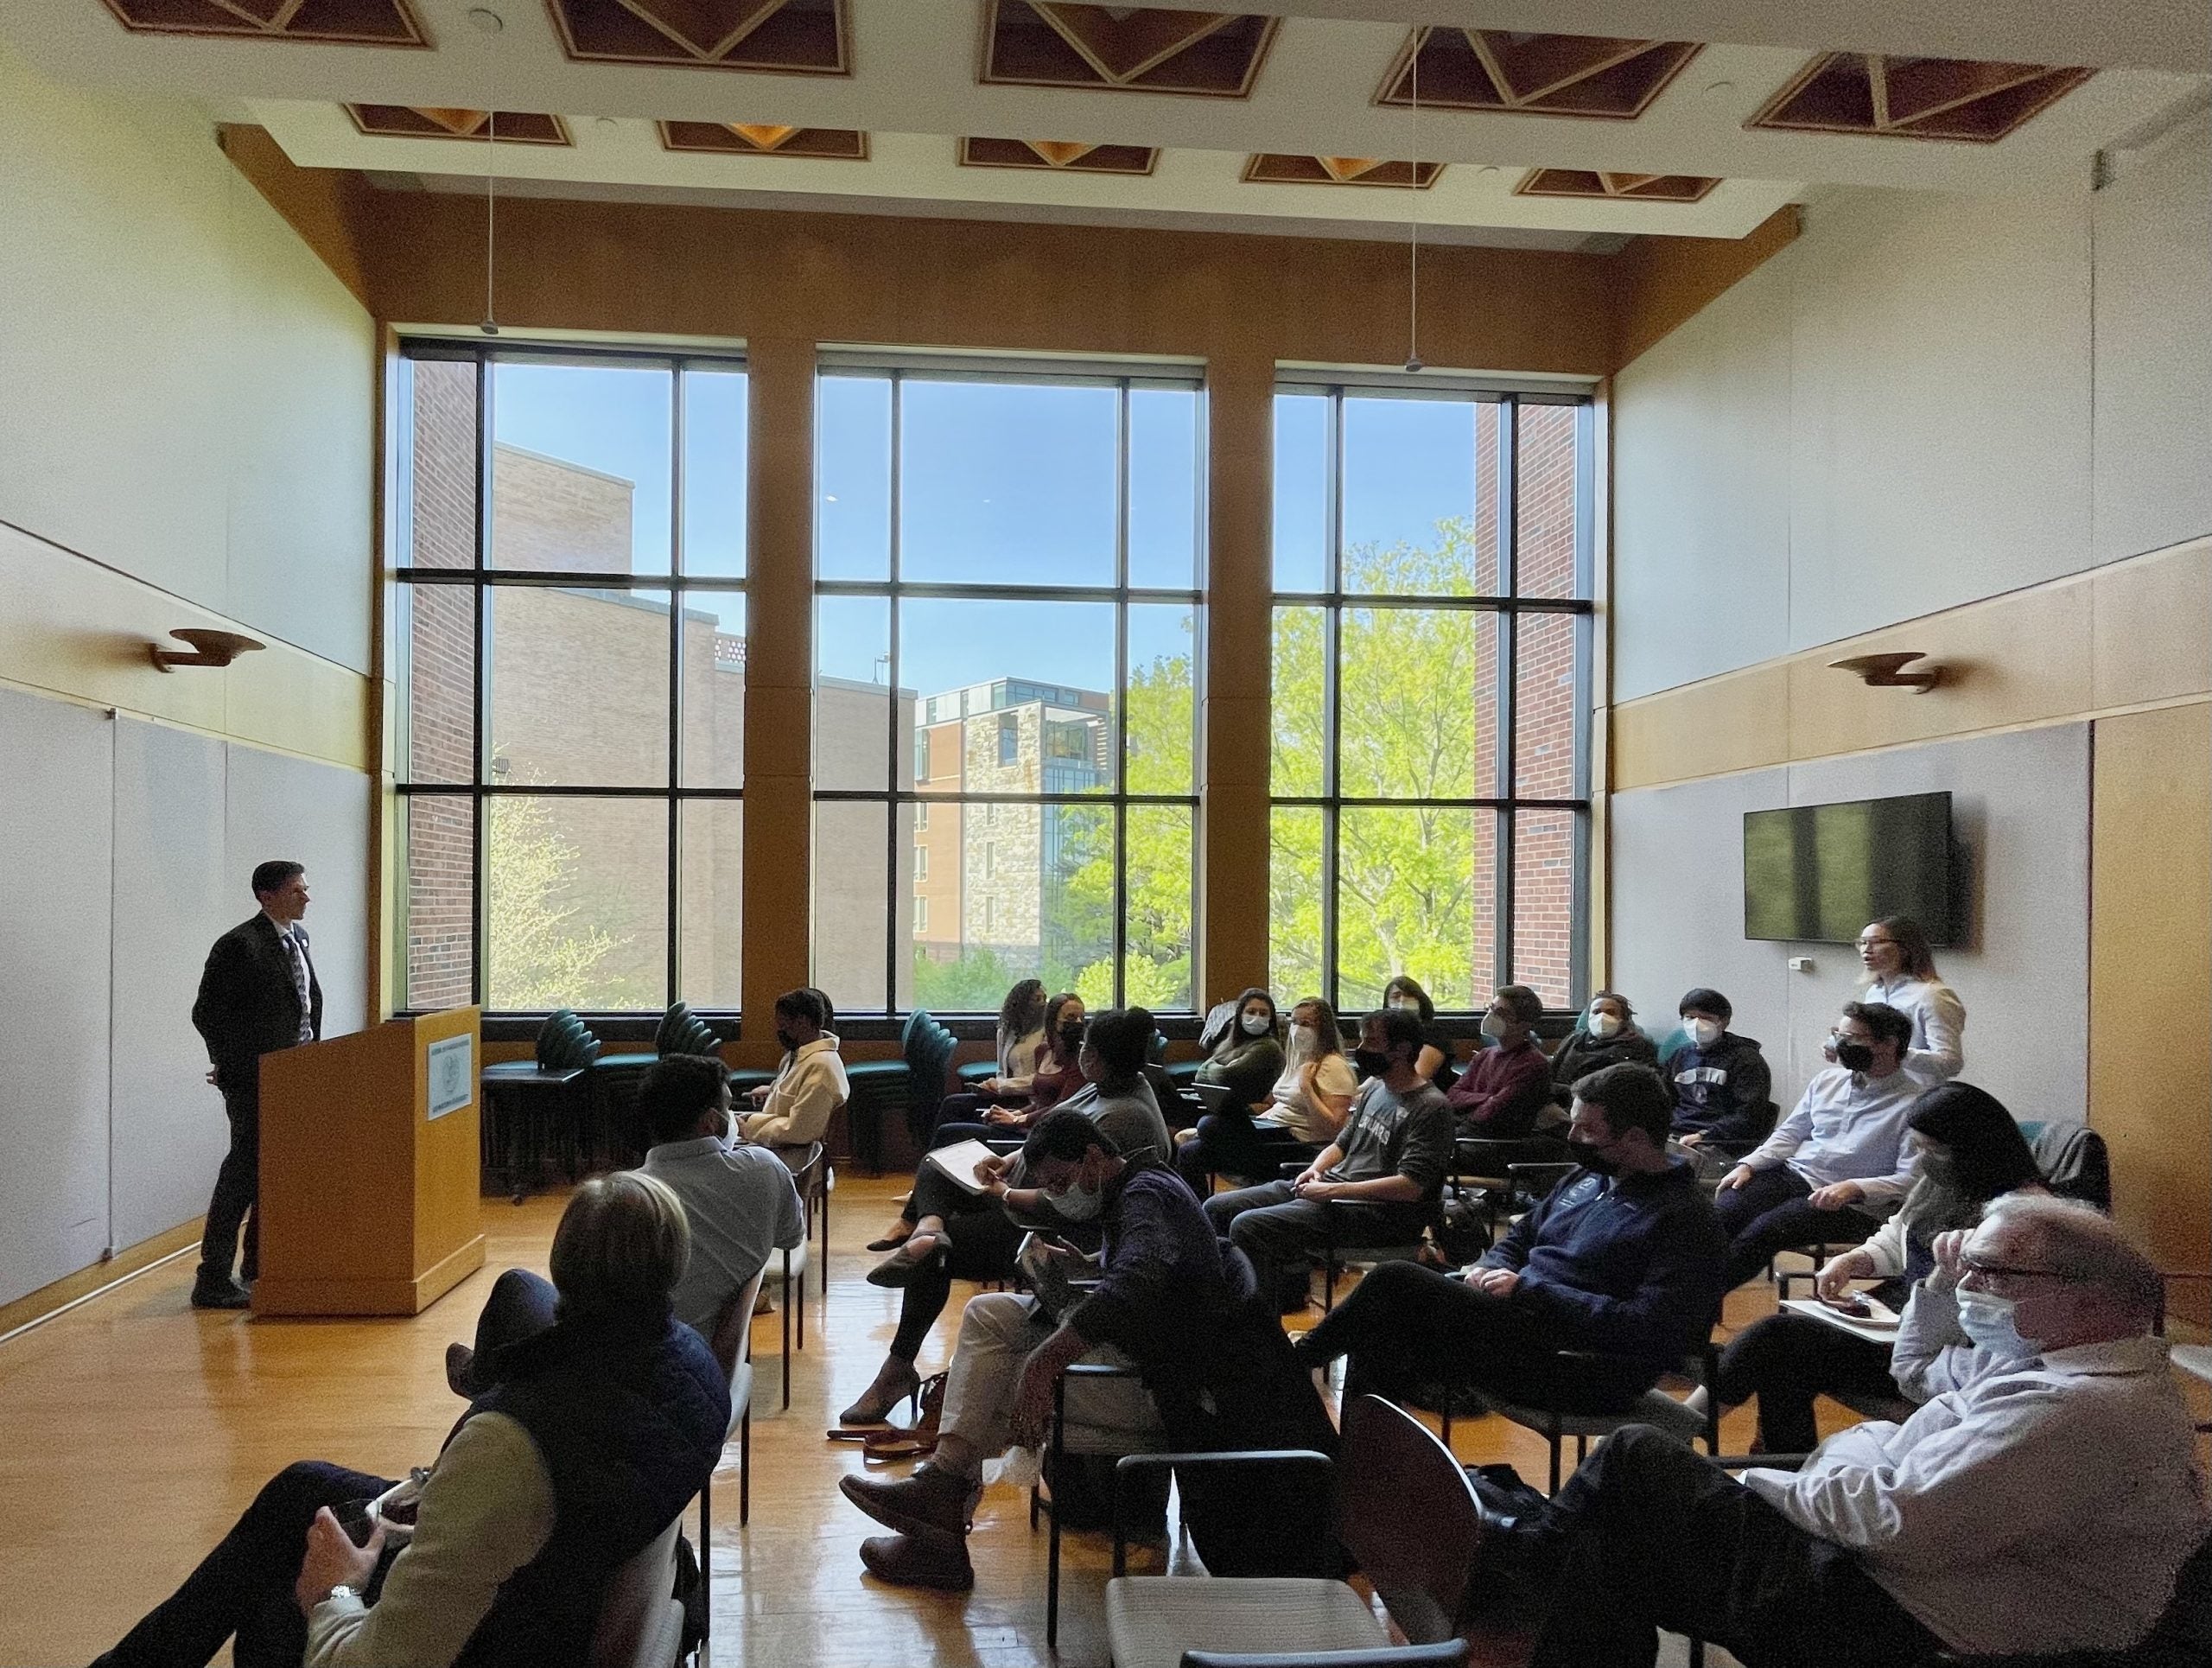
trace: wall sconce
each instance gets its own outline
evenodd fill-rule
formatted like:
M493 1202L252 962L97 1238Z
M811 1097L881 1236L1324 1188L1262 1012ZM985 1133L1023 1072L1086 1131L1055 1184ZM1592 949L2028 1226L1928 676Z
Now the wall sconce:
M192 645L192 653L165 648L158 642L149 644L150 657L156 670L167 673L180 666L228 667L240 654L265 648L264 643L243 634L218 629L185 628L171 631L170 635Z
M1924 659L1923 651L1871 653L1847 658L1829 664L1832 668L1853 672L1870 687L1901 687L1920 694L1936 687L1943 677L1942 665L1931 665L1910 672L1903 670L1909 663Z

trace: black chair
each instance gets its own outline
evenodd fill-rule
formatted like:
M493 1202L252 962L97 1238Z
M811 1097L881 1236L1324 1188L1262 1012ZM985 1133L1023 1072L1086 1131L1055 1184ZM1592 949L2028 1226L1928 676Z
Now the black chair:
M823 1218L825 1261L822 1285L826 1298L826 1265L829 1160L823 1142L810 1143L801 1162L792 1167L793 1180L801 1200L805 1226L795 1279L792 1250L782 1251L782 1406L787 1410L791 1404L791 1357L794 1346L794 1321L798 1349L804 1346L804 1312L807 1281L805 1260L810 1255L812 1234L817 1205Z
M1702 1412L1656 1386L1647 1391L1628 1409L1617 1413L1573 1412L1561 1407L1564 1387L1577 1377L1577 1370L1608 1358L1597 1352L1560 1350L1551 1356L1559 1375L1549 1393L1530 1402L1516 1402L1492 1392L1473 1388L1465 1391L1484 1413L1493 1413L1546 1438L1549 1465L1548 1493L1556 1493L1562 1481L1564 1440L1573 1438L1578 1465L1586 1458L1590 1443L1630 1424L1652 1424L1688 1444L1703 1441L1708 1454L1719 1455L1721 1408L1711 1391L1718 1376L1718 1347L1708 1340L1698 1353L1685 1357L1682 1365L1692 1379L1707 1391ZM1443 1396L1442 1428L1445 1442L1450 1442L1459 1389L1447 1386Z
M754 1374L752 1363L751 1326L753 1310L765 1273L759 1272L723 1305L709 1345L727 1373L730 1387L732 1413L729 1434L736 1436L740 1444L740 1525L749 1523L750 1405ZM712 1479L711 1473L700 1492L698 1556L701 1566L702 1640L711 1630L712 1541L711 1537Z

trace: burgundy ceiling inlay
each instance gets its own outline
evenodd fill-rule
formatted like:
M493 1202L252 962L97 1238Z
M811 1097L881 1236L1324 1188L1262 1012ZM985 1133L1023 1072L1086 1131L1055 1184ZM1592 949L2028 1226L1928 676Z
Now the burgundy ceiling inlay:
M1747 127L1985 143L2000 140L2092 76L2091 68L1831 52L1811 60L1745 124Z
M344 107L363 134L483 141L495 138L498 143L568 146L573 142L559 117L542 113L498 111L495 121L487 111L463 108L413 107L370 104L348 104Z
M1700 48L1696 42L1586 36L1432 26L1414 29L1386 75L1376 102L1388 105L1413 105L1429 107L1620 119L1637 118Z
M1048 171L1147 175L1152 173L1158 158L1157 149L1139 146L965 137L960 143L959 164L969 167L1038 169Z
M426 47L429 42L407 0L105 0L109 10L126 28L137 32L247 37L336 43Z
M1242 98L1248 97L1280 19L1255 14L1174 8L1071 3L1058 0L985 0L980 80L989 84L1094 88Z
M1443 171L1442 164L1370 158L1306 156L1265 153L1250 156L1241 176L1247 182L1257 182L1428 188Z
M662 121L658 124L664 150L675 152L702 152L737 156L777 156L818 159L868 160L868 134L857 131L747 124L721 124L690 121Z
M1540 168L1524 175L1514 187L1514 194L1520 195L1690 203L1700 201L1721 182L1718 178Z
M785 73L849 74L853 71L849 0L545 0L568 56L577 60L670 65Z

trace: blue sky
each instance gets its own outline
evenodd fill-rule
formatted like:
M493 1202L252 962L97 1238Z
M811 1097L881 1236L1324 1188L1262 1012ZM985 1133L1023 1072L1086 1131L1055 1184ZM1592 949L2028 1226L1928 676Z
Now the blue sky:
M901 570L909 580L996 584L1113 583L1118 396L1113 388L912 379L905 382L900 428ZM495 371L495 437L633 481L633 571L666 571L671 564L671 381L666 371L601 366L500 364ZM924 695L1007 675L1107 690L1114 681L1112 611L1100 604L906 601L898 681ZM1474 406L1460 401L1352 398L1345 401L1344 531L1347 542L1428 542L1439 519L1472 513ZM891 384L885 379L830 376L818 385L818 569L824 578L879 579L888 572ZM1131 583L1172 588L1192 584L1202 398L1191 390L1139 388L1130 399L1128 541ZM721 576L743 572L747 408L743 374L696 371L687 374L683 483L687 570ZM1278 585L1305 589L1323 583L1326 465L1324 399L1295 395L1279 399L1275 446L1275 568ZM818 655L824 673L866 681L885 678L889 614L881 599L823 598L818 606ZM1185 607L1132 610L1130 664L1189 650ZM728 630L744 630L742 600L691 594L690 605L718 610Z

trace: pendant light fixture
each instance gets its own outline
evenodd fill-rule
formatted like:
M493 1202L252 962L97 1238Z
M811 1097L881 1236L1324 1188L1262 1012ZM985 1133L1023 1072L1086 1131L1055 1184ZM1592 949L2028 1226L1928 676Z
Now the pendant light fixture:
M1419 66L1419 59L1425 37L1417 37L1410 62L1409 104L1410 107L1408 181L1409 201L1409 251L1408 349L1404 368L1408 373L1418 373L1425 367L1418 352L1420 229Z

